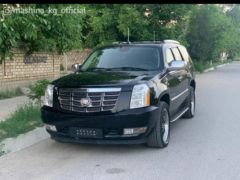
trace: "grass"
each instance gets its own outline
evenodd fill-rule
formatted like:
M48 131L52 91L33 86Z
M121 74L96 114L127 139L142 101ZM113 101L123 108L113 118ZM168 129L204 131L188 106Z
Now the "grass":
M1 141L6 138L12 137L16 137L20 134L22 134L32 130L35 128L43 125L41 119L40 110L40 106L35 106L31 104L27 104L23 106L18 108L14 113L10 114L10 115L5 121L1 122L0 123L0 141Z
M10 91L0 92L0 100L3 99L11 98L14 97L23 95L22 90L21 92L20 88L15 89L14 91Z
M202 73L203 71L209 68L219 66L217 65L225 64L231 61L229 61L229 60L227 61L220 62L222 61L213 62L211 65L209 62L194 61L194 67L195 71Z
M195 61L194 63L194 67L195 71L202 73L204 70L211 67L210 65L206 63L200 62Z

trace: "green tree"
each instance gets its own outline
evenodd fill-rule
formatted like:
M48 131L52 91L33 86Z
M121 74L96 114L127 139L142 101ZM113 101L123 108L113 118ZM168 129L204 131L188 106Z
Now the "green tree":
M148 5L143 5L140 7L143 11L148 12L150 13L148 17L149 24L148 28L149 34L148 38L151 40L153 39L153 32L155 31L156 35L156 39L160 40L167 39L173 39L182 40L186 30L185 26L186 27L188 20L187 16L189 16L189 13L193 5L185 4L146 4Z
M189 46L190 53L192 56L192 58L198 61L214 61L219 60L220 54L222 52L233 52L233 45L236 40L237 32L230 19L226 15L221 8L215 5L203 5L198 7L192 12L190 20L188 32L186 38L188 42Z
M83 30L83 34L84 34L86 45L91 47L100 44L104 44L105 42L120 41L127 41L127 27L130 31L130 41L149 40L153 40L154 30L155 32L156 40L165 39L176 39L183 40L185 34L187 22L187 17L191 9L192 5L180 4L176 5L170 4L149 4L145 5L141 4L113 4L109 5L103 4L91 4L86 7L90 9L86 19L86 24ZM150 15L146 16L146 11L150 11ZM176 22L175 24L171 24L172 22Z
M119 31L123 36L125 41L127 40L128 30L129 27L130 37L130 41L134 41L145 40L147 36L145 35L148 34L148 30L149 21L148 21L146 16L144 16L144 11L140 10L136 7L139 5L126 5L126 4L121 6L120 11L118 17L118 26L117 26Z
M240 50L240 38L239 40L240 32L240 5L234 5L234 6L231 10L227 12L227 16L230 18L232 23L234 27L230 30L235 32L233 33L228 33L229 38L231 42L231 48L229 52L230 54L230 58L234 59L233 58L240 55L239 48Z
M0 23L0 54L3 59L6 55L10 55L10 52L13 47L24 49L27 53L31 53L35 51L57 51L61 53L68 51L72 49L81 47L82 33L82 27L84 15L82 14L61 14L58 16L51 14L47 13L41 14L41 13L34 14L32 13L25 14L17 13L12 13L14 14L2 16ZM23 8L39 8L44 9L46 13L47 9L50 7L54 8L58 10L58 13L61 9L71 6L66 4L21 4L20 7ZM18 8L16 5L8 4L6 5L0 5L0 9L2 12L4 8ZM83 5L75 5L75 8L81 8L86 7Z
M218 60L220 52L226 52L232 57L237 56L240 43L238 39L240 32L240 7L237 5L230 11L226 15L219 6L215 5L168 4L76 4L72 5L64 4L21 4L20 7L42 8L46 11L51 7L59 11L64 8L71 6L74 8L86 8L86 14L61 14L58 16L51 14L14 14L0 17L0 55L2 59L6 56L11 55L11 49L15 47L23 49L28 53L36 51L55 51L62 53L77 48L93 47L116 41L127 41L127 30L129 27L130 33L130 41L153 40L154 34L156 40L171 39L175 39L188 46L193 59L200 61ZM2 5L1 3L0 8L1 12L5 7L17 8L17 5L12 4Z
M117 15L119 10L118 7L112 4L92 4L87 6L88 10L87 18L85 20L86 23L83 30L83 35L85 38L85 46L89 47L93 47L99 44L104 44L108 42L112 42L117 40L118 39L119 33L117 27Z

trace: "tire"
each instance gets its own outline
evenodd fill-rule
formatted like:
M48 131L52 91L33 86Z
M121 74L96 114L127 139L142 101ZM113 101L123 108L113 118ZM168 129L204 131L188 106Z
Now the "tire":
M160 107L160 114L155 126L152 131L149 135L147 139L147 146L152 147L159 148L163 148L167 146L169 142L170 134L170 120L169 111L169 107L167 103L161 101L160 104L159 109Z
M189 94L187 103L188 107L188 109L184 115L181 117L186 118L193 118L195 114L196 101L195 100L195 92L193 87L191 85L189 88L190 93Z

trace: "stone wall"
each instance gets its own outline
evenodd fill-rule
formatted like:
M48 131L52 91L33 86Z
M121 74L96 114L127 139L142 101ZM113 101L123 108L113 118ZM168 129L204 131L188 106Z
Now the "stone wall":
M61 58L61 63L64 67L65 70L67 66L67 70L71 70L71 66L76 63L78 63L82 64L89 54L91 53L92 49L86 49L82 50L73 50L64 54Z
M0 77L4 76L3 75L3 66L4 65L0 64Z
M20 86L25 85L40 79L52 79L56 78L60 76L60 56L52 53L45 53L43 52L35 53L29 56L26 56L23 52L19 51L15 51L12 59L8 58L7 57L1 65L0 63L0 91L9 90L13 89Z
M23 86L27 86L37 80L42 79L47 79L52 80L57 78L61 76L60 69L60 64L62 64L66 70L66 66L69 73L72 65L76 63L80 63L82 64L91 51L91 49L86 49L82 50L75 50L68 52L63 55L59 55L55 53L50 53L42 52L34 53L30 56L26 56L24 52L16 50L14 50L14 55L12 59L6 57L5 61L0 64L0 91L12 90Z

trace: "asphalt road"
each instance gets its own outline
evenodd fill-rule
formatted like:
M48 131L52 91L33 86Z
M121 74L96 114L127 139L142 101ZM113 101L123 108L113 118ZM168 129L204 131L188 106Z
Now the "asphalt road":
M0 158L0 179L19 179L23 180L30 179L53 179L55 180L68 179L104 180L109 179L113 180L117 179L122 180L134 179L139 180L143 179L160 180L235 180L240 179L240 74L240 62L235 62L208 73L197 75L197 89L196 93L197 101L196 117L190 120L186 119L181 119L172 124L170 145L164 149L152 149L141 145L127 146L111 146L89 145L63 144L55 142L49 139L43 141L35 145L15 153L11 153Z

